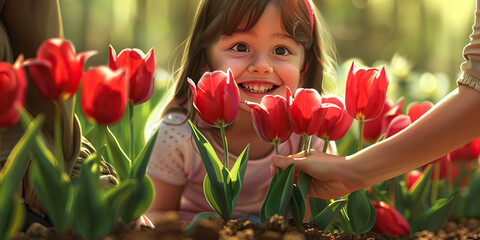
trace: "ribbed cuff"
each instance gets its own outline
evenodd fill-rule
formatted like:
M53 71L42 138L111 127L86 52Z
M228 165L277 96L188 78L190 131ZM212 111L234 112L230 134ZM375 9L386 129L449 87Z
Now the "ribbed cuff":
M470 74L466 73L464 73L462 78L458 79L457 81L457 85L460 84L460 83L468 86L471 87L480 92L480 79L477 78Z

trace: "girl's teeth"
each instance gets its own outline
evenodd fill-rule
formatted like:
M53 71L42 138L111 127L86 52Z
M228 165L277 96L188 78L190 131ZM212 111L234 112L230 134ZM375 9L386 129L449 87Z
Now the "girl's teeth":
M240 86L249 91L255 93L265 93L273 89L275 85L271 84L265 84L247 83L242 83L244 84L240 84Z

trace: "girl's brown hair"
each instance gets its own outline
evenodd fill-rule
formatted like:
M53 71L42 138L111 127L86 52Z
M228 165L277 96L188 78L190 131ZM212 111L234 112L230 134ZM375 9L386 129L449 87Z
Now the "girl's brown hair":
M311 8L307 7L308 2L304 0L202 0L197 11L194 25L186 42L182 60L174 86L174 92L169 95L169 102L175 100L176 106L168 106L165 112L180 111L186 112L189 118L193 120L195 113L191 107L191 92L187 78L191 78L196 84L207 68L206 56L207 48L219 39L222 34L230 35L237 31L248 31L255 25L260 18L268 3L273 2L277 3L279 7L284 31L295 40L303 45L305 49L306 73L300 87L309 88L314 88L322 93L322 82L324 74L331 71L335 52L331 39L317 10L314 14L315 23L310 22ZM188 109L182 107L187 103Z

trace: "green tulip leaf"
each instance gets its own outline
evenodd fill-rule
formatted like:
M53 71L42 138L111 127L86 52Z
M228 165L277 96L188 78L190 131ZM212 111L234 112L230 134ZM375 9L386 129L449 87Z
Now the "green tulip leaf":
M133 164L132 171L132 175L137 177L137 180L141 180L145 175L150 156L156 141L158 133L158 129L154 134L149 140L138 155L137 156Z
M346 204L348 200L346 199L340 199L333 202L332 202L325 208L319 213L310 219L309 223L314 223L319 225L321 229L325 229L337 216L340 212L340 211Z
M40 115L29 124L26 128L26 132L17 143L12 150L6 161L4 166L0 170L0 189L2 190L0 193L0 209L4 210L1 203L11 200L11 197L18 187L23 177L26 170L28 161L30 160L31 152L29 151L35 143L36 138L41 130L45 119L43 115ZM7 224L1 224L0 226L4 226ZM9 208L12 206L4 206Z
M127 205L130 197L134 194L136 189L138 185L138 181L134 178L129 178L119 184L120 185L110 187L106 191L105 196L109 206L108 216L110 217L110 223L115 223L118 221L121 211L126 207L131 207ZM154 193L151 194L154 195Z
M145 174L141 181L137 181L138 183L132 194L128 197L126 206L122 208L122 219L126 224L138 218L147 211L147 210L152 204L155 197L155 192L153 184L150 178ZM133 178L130 178L125 181L131 180Z
M184 233L185 235L190 236L194 233L198 221L203 220L209 219L210 216L216 215L216 213L212 212L204 212L196 214L194 218L186 228L185 227Z
M459 191L455 191L447 198L443 198L439 199L428 209L420 215L413 221L412 228L412 232L418 232L423 230L427 230L433 232L435 232L442 227L450 216L455 206L454 201Z
M432 169L433 169L432 165L428 165L426 169L423 172L422 176L415 183L410 190L410 198L412 203L418 203L421 199L423 194L424 194L429 191L427 190L430 188L431 182Z
M230 173L224 166L218 158L214 150L208 141L192 123L189 119L188 123L192 131L192 135L194 139L207 172L204 181L204 193L207 200L214 210L225 219L229 219L232 211L231 207L232 199L232 186L228 186L231 181Z
M467 171L465 163L462 162L460 169L460 172L459 172L457 177L454 183L453 188L454 189L460 189L460 184L461 186L462 181L467 173Z
M311 180L311 176L303 172L299 172L298 181L298 186L300 189L302 194L306 199L307 194L310 184Z
M428 165L421 176L412 187L410 190L408 207L410 210L410 219L415 219L417 215L424 211L428 206L425 199L429 196L428 193L430 192L432 183L431 178L433 168L432 165Z
M259 214L259 216L261 223L263 223L265 222L267 218L265 212L265 211L267 204L270 200L268 200L272 193L271 193L275 185L279 175L281 174L277 173L271 180L269 186L266 196Z
M375 220L375 211L373 208L373 216L371 211L373 207L370 202L370 201L366 196L363 190L353 192L348 196L347 211L353 231L357 233L364 233L366 228L368 228L371 223L373 217L373 224Z
M377 202L384 202L388 204L389 205L391 205L391 201L390 201L389 197L386 196L387 193L384 191L382 192L377 185L373 185L372 187L371 185L371 190L372 190L369 196L370 196Z
M49 213L49 218L59 232L65 232L70 225L73 217L71 209L73 201L69 184L70 183L69 178L64 172L60 165L56 163L55 157L47 147L42 137L36 134L34 143L32 147L34 158L30 166L30 181ZM24 127L28 126L31 121L32 123L32 118L27 111L20 112L21 122Z
M360 231L360 233L365 233L370 231L373 227L375 223L376 219L376 212L374 207L372 203L369 200L369 209L370 213L369 214L370 217L367 222L364 226Z
M276 214L280 215L285 216L285 212L288 205L289 204L293 189L293 184L295 168L295 164L291 164L285 168L276 179L275 183L272 187L272 189L265 201L265 218L268 218Z
M25 207L20 198L16 193L11 195L11 201L7 202L9 208L4 209L0 209L3 214L0 217L0 239L9 239L12 237L20 230L24 223L25 217ZM6 206L5 202L1 202L0 205ZM2 191L0 188L0 192Z
M96 151L97 151L105 145L106 139L105 134L105 130L103 125L98 125L94 124L85 134L85 138L92 144Z
M204 194L210 206L223 218L227 217L229 212L230 212L224 200L224 198L220 199L219 196L223 196L223 197L227 194L225 193L215 193L215 189L213 188L208 172L205 177L203 182Z
M470 177L468 185L468 189L474 189L477 191L470 191L468 195L466 196L466 200L467 206L464 207L468 209L465 215L467 217L474 217L478 218L480 215L480 208L479 204L474 204L472 203L477 203L480 198L480 191L477 190L480 189L480 175L477 168L474 168L470 174Z
M212 180L212 184L224 187L223 181L224 183L224 178L222 172L224 166L219 159L211 145L208 141L193 124L190 120L188 122L191 129L195 141L208 174Z
M246 146L246 147L238 157L229 174L231 176L232 180L232 199L233 197L232 204L232 210L235 207L241 190L241 188L245 174L248 161L249 149L249 145Z
M306 210L306 206L305 199L299 187L292 185L293 187L290 200L288 205L292 216L297 226L297 227L301 227L302 225Z
M87 239L96 239L105 235L110 231L113 224L109 223L108 209L108 203L100 187L99 179L100 175L100 168L98 165L100 155L97 151L85 159L82 165L82 170L78 179L79 186L76 205L76 216L74 222L74 228L78 233Z
M130 159L125 153L119 144L115 136L110 130L107 126L105 129L105 133L107 140L108 153L110 157L110 160L114 166L118 173L119 177L121 181L124 180L129 177L129 176L131 172L131 164L132 164Z
M321 212L330 204L331 204L330 200L316 198L314 197L308 197L308 199L310 210L310 214L311 216L315 216Z

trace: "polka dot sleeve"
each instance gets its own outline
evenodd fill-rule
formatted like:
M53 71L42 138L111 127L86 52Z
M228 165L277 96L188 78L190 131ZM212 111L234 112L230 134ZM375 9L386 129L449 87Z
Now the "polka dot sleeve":
M187 174L189 171L190 162L192 159L192 146L191 133L187 122L183 122L185 115L178 113L171 113L164 117L159 126L157 138L150 159L148 167L148 172L149 176L176 185L182 185L186 183L187 178Z

